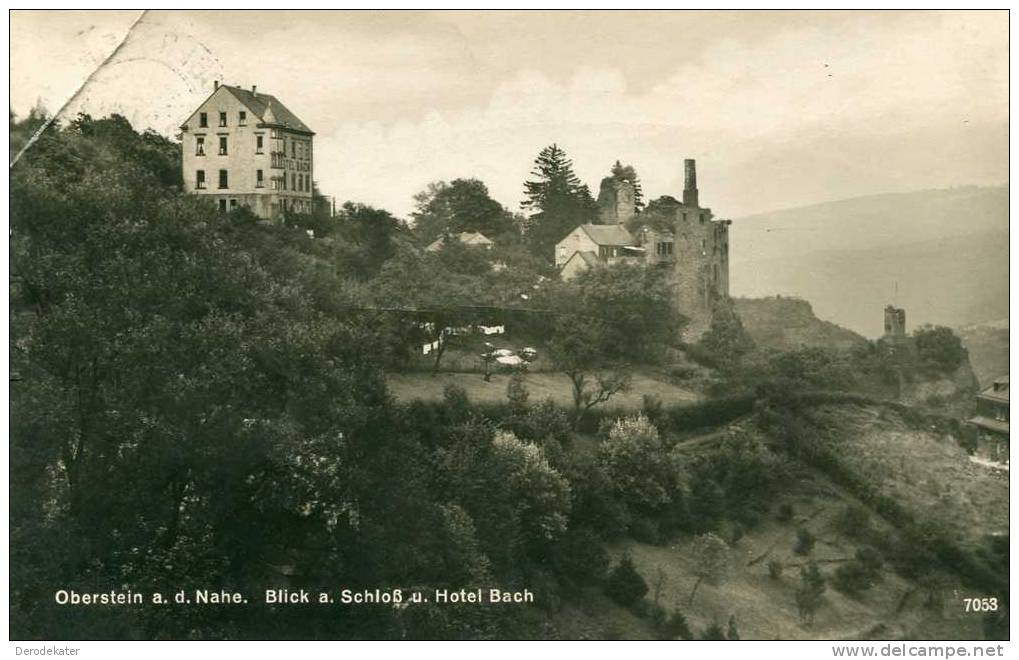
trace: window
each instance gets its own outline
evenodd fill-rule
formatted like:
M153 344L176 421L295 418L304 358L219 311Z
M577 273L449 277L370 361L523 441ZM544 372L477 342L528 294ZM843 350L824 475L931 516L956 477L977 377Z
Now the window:
M291 186L292 190L297 191L296 178L296 174L292 172L291 175Z
M196 189L205 189L206 185L205 172L204 170L196 170Z
M706 220L706 214L702 213L700 215L700 222L703 224Z
M219 127L227 127L227 113L220 111L219 114Z
M230 210L234 210L238 207L238 203L237 199L230 199L229 202L230 206Z
M264 177L262 168L256 171L256 188L260 188L264 187Z
M287 189L287 177L285 173L281 176L282 186L282 190L286 191Z
M225 189L228 188L228 171L225 169L221 169L219 172L219 183L218 187L221 189Z
M659 256L669 256L673 254L674 246L675 245L671 242L666 241L656 242L656 254Z
M222 199L218 200L219 209L222 213L227 211L227 200L225 199Z
M291 145L291 157L296 159L297 155L297 142L292 140Z
M196 136L196 156L205 156L205 140L204 136Z
M256 154L263 154L263 135L259 134L256 137Z
M226 136L219 136L219 155L228 155L228 144L227 140L228 140Z
M246 124L246 111L239 111L239 118L238 125L241 126L245 126Z
M208 117L206 112L201 112L199 115L199 126L202 128L208 128Z

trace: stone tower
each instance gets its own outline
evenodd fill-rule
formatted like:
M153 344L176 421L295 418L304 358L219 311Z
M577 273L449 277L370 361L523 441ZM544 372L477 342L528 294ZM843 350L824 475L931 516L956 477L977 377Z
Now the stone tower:
M684 162L684 188L681 202L670 196L661 197L651 202L639 218L647 218L648 224L671 225L674 238L674 259L670 262L672 284L678 309L688 320L682 336L684 341L694 341L710 328L715 301L729 297L729 220L715 220L710 208L700 206L695 160L687 158Z
M887 305L884 311L884 336L891 339L900 340L905 338L906 334L906 321L905 310L901 308L897 308L892 305Z
M605 177L601 182L597 203L599 208L598 217L598 224L624 224L636 214L634 186L631 181L619 181L612 177Z

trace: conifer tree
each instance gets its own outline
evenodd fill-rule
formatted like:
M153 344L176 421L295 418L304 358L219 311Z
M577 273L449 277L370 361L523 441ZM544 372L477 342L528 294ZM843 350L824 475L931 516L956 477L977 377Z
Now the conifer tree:
M596 204L588 186L582 183L573 170L573 163L556 143L541 150L536 159L532 173L533 179L523 183L526 199L520 204L524 210L531 212L526 224L527 238L533 250L545 259L551 259L555 244L579 224L592 221L596 214Z

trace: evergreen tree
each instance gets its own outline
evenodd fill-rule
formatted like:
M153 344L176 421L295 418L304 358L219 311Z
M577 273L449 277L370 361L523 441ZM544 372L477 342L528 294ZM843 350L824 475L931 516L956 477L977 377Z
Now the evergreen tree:
M592 221L597 211L597 206L588 186L582 183L574 172L572 162L558 145L552 144L542 150L536 158L532 175L534 179L524 183L526 199L520 204L523 209L532 213L526 223L526 234L533 251L545 259L551 259L555 244L579 224Z

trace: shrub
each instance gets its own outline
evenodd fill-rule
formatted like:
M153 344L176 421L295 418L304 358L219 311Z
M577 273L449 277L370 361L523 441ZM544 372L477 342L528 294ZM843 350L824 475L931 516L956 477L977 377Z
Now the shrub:
M632 559L628 556L623 556L619 563L610 573L604 584L604 591L612 600L625 607L632 607L645 596L649 590L646 582L633 565Z
M662 628L659 631L660 638L666 640L676 640L674 639L692 640L694 636L685 617L679 609L675 608L672 612Z
M825 590L825 580L818 567L815 563L812 562L805 567L801 568L801 584L796 593L796 601L800 617L808 625L812 623L816 612L822 602L822 597Z
M795 512L793 505L790 503L783 503L779 505L776 515L776 519L782 522L789 522L794 518Z
M784 568L784 564L778 560L770 560L767 565L769 574L772 579L781 580Z
M631 536L639 542L654 545L660 545L662 542L662 537L658 523L651 519L646 517L638 517L631 522L629 530Z
M726 637L722 626L717 622L713 622L705 628L701 635L701 640L708 641L725 641Z
M798 555L803 556L810 554L816 542L816 538L810 531L802 527L797 529L796 537L796 541L793 548L794 552Z
M510 404L511 409L518 412L521 412L526 409L529 396L529 392L521 372L518 371L513 373L507 385L507 398Z
M731 614L728 624L727 639L731 641L738 641L740 638L736 624L735 616Z
M850 595L854 595L873 586L873 573L864 566L861 562L854 560L841 565L836 570L832 579L832 584L837 590Z
M843 533L852 538L860 538L865 536L870 530L870 512L862 506L858 505L849 505L844 508L839 517L837 523L840 530Z

